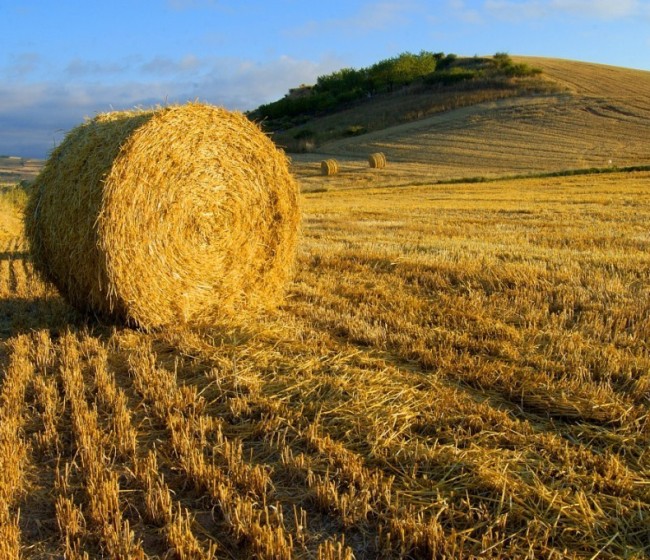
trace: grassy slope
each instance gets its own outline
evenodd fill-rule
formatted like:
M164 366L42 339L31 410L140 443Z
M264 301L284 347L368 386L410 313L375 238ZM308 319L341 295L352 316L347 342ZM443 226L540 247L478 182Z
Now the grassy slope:
M636 165L650 162L650 73L587 63L539 58L514 58L543 69L545 76L555 81L566 93L554 95L512 98L470 106L361 136L327 143L319 148L320 153L293 156L297 163L316 161L321 158L334 156L354 167L372 152L383 151L389 161L401 165L405 174L426 175L437 178L536 172L578 168Z

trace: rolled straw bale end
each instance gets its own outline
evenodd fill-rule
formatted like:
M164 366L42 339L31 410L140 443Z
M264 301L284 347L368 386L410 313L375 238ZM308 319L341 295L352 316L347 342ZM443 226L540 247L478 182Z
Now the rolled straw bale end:
M368 159L370 168L376 168L380 169L386 167L386 158L384 154L380 152L381 153L376 153L370 154Z
M338 162L333 159L329 159L321 161L321 174L325 176L329 176L337 174L339 170Z
M198 103L148 110L101 114L70 131L51 155L35 183L26 213L26 231L36 269L56 286L70 303L81 310L148 329L180 323L205 324L239 312L272 307L282 300L283 289L292 270L299 229L298 185L289 172L287 158L258 127L241 114Z

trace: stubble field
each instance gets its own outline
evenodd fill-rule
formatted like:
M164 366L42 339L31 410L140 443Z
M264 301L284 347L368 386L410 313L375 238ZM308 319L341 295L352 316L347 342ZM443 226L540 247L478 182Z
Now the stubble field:
M648 558L650 551L650 172L470 184L409 186L398 170L349 171L331 179L318 177L313 164L295 164L303 187L303 231L295 277L284 306L275 314L201 331L172 330L148 334L80 317L32 274L16 204L2 203L0 214L0 558L75 558Z

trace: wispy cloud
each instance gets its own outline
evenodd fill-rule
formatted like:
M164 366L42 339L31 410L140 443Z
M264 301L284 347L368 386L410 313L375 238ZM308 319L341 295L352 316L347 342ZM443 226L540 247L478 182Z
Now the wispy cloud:
M110 75L106 81L97 79L111 64L77 60L69 62L62 73L47 81L15 81L10 84L0 82L0 152L31 157L43 157L62 139L64 132L97 113L140 106L145 107L168 103L180 103L197 99L232 109L247 110L281 97L289 88L301 83L313 83L317 76L331 72L343 65L341 60L325 57L320 62L281 56L264 64L244 59L224 58L200 59L191 55L177 60L158 58L136 63L117 62L114 69L123 68L124 74Z
M187 55L179 59L174 59L167 57L158 56L140 66L141 70L145 73L160 76L165 76L192 73L201 68L202 64L201 60L197 57L193 55Z
M218 4L217 0L166 0L166 5L171 9L177 11L181 11L191 9L203 8L210 7L216 7Z
M571 15L572 17L595 18L605 20L614 20L650 14L650 2L638 0L528 0L521 1L507 0L485 0L484 7L486 13L497 18L513 21Z
M129 63L125 61L119 62L101 62L90 60L86 60L79 58L75 58L68 63L64 70L65 74L71 78L76 79L81 79L89 77L95 77L100 76L104 77L123 73L129 69Z
M397 24L404 23L409 20L408 11L412 4L408 2L381 2L369 6L361 13L347 20L341 20L339 23L351 29L370 30L379 30L386 29Z
M484 5L486 12L491 16L509 21L516 21L532 19L536 19L547 16L550 13L548 3L534 0L530 1L519 2L507 0L487 0Z
M448 6L452 12L454 17L464 22L474 24L483 22L483 17L478 9L468 7L465 0L449 0Z
M386 30L392 27L408 23L415 12L419 11L419 5L409 0L401 2L387 1L367 4L363 6L354 14L348 17L340 18L332 18L318 21L312 20L302 25L285 31L286 35L294 37L308 37L316 35L329 34L333 32L348 34L358 34Z
M636 0L554 0L551 3L551 9L577 14L590 14L602 19L619 19L634 16L639 14L643 7L642 3Z
M7 79L22 79L27 77L39 68L42 62L39 54L31 52L22 52L24 53L13 54L9 56L9 63L1 72Z
M196 85L196 92L203 97L214 99L225 106L240 109L252 109L264 103L277 99L287 93L290 88L302 83L314 83L318 76L329 73L343 66L343 61L333 57L325 57L319 61L309 61L284 55L265 63L258 63L241 60L216 60L205 79Z

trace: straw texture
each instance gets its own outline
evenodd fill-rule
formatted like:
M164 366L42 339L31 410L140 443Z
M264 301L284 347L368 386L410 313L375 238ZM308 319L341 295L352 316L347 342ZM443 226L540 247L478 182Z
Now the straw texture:
M339 170L338 163L335 159L328 159L321 162L321 175L329 176L337 174Z
M26 227L35 266L78 309L150 329L180 322L202 324L245 309L269 308L278 303L293 264L299 227L298 186L289 172L286 156L245 116L208 105L193 103L147 111L118 112L99 115L70 131L62 143L52 153L36 183L26 213Z
M384 154L380 152L381 153L374 153L369 156L368 160L370 168L378 168L380 169L386 167L386 158Z

